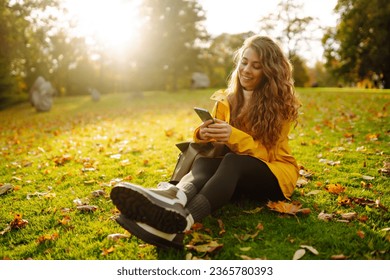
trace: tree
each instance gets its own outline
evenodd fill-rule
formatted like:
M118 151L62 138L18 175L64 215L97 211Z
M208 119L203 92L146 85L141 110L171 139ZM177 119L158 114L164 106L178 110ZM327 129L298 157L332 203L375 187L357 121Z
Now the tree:
M58 7L58 1L32 0L16 1L4 0L0 0L0 13L2 21L0 29L0 95L4 96L16 92L20 92L27 89L38 75L47 75L50 71L49 43L47 40L47 35L53 26L54 19L47 10L48 7Z
M212 39L210 45L202 50L201 57L200 56L203 66L202 71L206 72L209 77L211 81L211 86L216 87L225 86L228 75L230 74L234 66L233 63L233 58L235 51L239 49L245 39L253 35L253 32L246 32L248 33L233 34L229 34L225 33L218 36Z
M323 28L317 23L315 18L301 15L303 5L301 2L293 0L280 0L277 11L266 16L260 19L260 29L262 33L271 34L275 34L274 37L281 43L283 47L287 49L287 56L295 66L294 74L294 78L299 86L301 86L308 81L308 76L303 57L303 53L310 50L310 41L319 40L319 37L317 38L318 31Z
M340 21L335 29L329 29L324 36L323 41L327 61L326 65L328 69L331 69L336 76L342 76L346 82L356 82L370 77L374 74L382 77L386 88L390 88L390 56L390 2L386 0L339 0L334 10L340 14Z
M138 60L136 64L142 68L138 70L143 74L149 73L146 77L148 84L155 82L155 86L163 86L168 89L177 90L179 80L185 79L189 85L190 81L190 74L196 66L199 53L199 43L208 37L202 22L205 18L202 8L195 0L144 0L141 9L141 14L144 19L144 24L141 30L142 34L140 38L140 51L136 56Z

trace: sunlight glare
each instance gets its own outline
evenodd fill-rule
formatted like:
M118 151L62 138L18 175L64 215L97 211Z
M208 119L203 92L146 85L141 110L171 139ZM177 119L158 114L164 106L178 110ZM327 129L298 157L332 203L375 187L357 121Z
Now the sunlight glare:
M87 42L101 44L110 51L118 51L130 48L138 36L139 20L137 14L139 1L133 0L85 0L81 1L73 0L67 0L67 6L71 15L76 16L77 23L74 29L74 35L87 38Z

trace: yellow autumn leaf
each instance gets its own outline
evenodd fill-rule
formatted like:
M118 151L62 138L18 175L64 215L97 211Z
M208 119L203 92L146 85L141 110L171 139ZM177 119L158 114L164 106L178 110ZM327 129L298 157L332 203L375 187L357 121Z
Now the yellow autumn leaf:
M337 184L329 184L326 186L326 190L330 193L337 194L339 194L345 191L345 187L341 186L343 185Z
M267 206L272 210L280 213L291 214L289 215L294 215L299 211L302 206L303 205L297 204L289 203L282 201L275 202L271 201L270 200L267 204Z
M115 250L113 246L112 246L108 249L103 248L102 251L101 255L105 256L113 252L115 251L113 250Z

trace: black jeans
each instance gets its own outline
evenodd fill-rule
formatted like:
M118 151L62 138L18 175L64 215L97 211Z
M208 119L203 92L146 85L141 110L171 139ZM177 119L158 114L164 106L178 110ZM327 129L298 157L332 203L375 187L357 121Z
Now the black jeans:
M197 193L202 195L210 202L211 211L214 211L225 205L236 195L244 195L257 200L264 201L272 200L273 201L284 200L285 198L282 192L275 176L264 162L256 158L245 155L240 155L233 153L228 153L222 158L200 158L195 161L190 173L186 174L181 181L191 183L196 187Z

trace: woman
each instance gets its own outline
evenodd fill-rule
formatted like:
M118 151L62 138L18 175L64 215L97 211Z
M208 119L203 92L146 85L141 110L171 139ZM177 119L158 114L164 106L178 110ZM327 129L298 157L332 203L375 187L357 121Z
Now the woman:
M120 183L111 190L111 197L113 202L121 213L117 220L122 227L143 240L156 246L182 248L184 233L195 223L200 221L214 211L227 204L235 194L240 193L261 201L289 199L294 189L298 176L298 166L288 147L288 135L291 124L297 120L299 104L293 86L291 65L278 45L269 38L255 35L246 40L235 56L236 67L231 76L227 90L216 92L211 98L216 101L212 114L216 119L204 122L194 132L194 142L223 142L231 150L222 158L200 158L195 161L190 172L184 176L176 186L170 185L164 189L149 189L127 183Z

